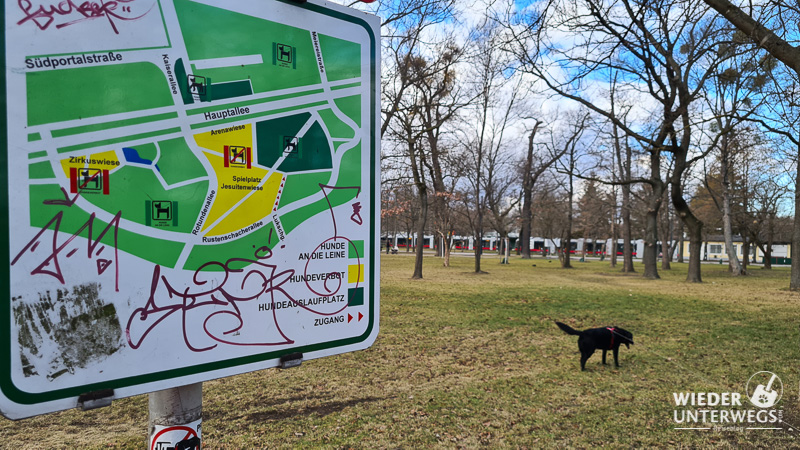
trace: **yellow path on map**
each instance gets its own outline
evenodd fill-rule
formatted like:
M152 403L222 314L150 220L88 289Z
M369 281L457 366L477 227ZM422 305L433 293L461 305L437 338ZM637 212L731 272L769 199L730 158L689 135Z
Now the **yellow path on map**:
M264 218L273 210L283 183L283 173L272 173L260 190L254 190L268 174L268 170L255 164L252 130L251 124L212 131L195 135L195 140L198 146L207 150L204 154L215 172L217 181L217 193L202 230L209 230L207 236L216 236L223 235L243 229ZM232 164L229 160L229 167L225 167L225 146L231 147L250 148L250 168L240 164ZM213 224L251 193L253 194L211 229L209 227Z

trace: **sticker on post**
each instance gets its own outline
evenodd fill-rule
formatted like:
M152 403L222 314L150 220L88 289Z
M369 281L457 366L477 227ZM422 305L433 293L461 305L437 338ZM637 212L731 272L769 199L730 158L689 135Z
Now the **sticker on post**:
M201 419L190 424L174 426L155 426L151 435L150 450L201 450Z

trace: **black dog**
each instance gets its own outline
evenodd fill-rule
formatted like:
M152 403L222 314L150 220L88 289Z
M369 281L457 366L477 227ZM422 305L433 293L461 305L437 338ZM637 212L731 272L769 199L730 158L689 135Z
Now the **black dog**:
M555 323L561 330L570 335L579 335L578 344L581 355L580 363L582 370L585 370L585 364L592 354L598 349L602 350L602 363L606 365L606 353L609 349L613 351L615 366L619 368L618 359L618 352L620 345L625 344L628 349L634 343L632 333L618 327L609 327L589 329L582 331L578 331L560 322Z

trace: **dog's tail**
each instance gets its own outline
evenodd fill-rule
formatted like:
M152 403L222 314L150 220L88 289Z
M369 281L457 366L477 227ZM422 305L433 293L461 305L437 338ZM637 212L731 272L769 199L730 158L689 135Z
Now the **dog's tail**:
M555 322L556 324L561 330L570 335L580 335L583 333L581 332L576 330L563 323L559 322Z

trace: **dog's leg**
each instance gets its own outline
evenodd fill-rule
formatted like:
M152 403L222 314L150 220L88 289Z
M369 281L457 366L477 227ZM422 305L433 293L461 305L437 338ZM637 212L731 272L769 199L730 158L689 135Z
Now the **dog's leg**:
M607 364L606 361L607 350L605 349L603 349L602 352L602 364L605 365Z
M581 353L581 370L584 371L585 369L585 364L586 362L591 356L594 352L594 350L583 350L582 348Z
M619 367L618 359L618 355L619 347L617 347L613 349L613 353L615 365L617 367Z

